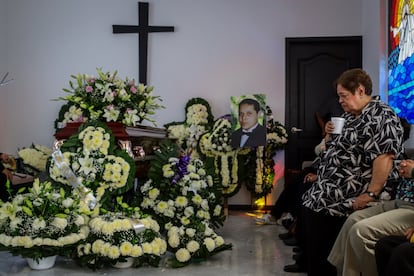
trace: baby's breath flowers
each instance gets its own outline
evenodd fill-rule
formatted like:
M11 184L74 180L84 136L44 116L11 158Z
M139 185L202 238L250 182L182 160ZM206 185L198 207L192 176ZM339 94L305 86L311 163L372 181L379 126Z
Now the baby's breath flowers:
M41 182L36 178L31 189L29 187L29 192L22 194L17 194L10 202L0 203L0 249L11 252L12 254L37 260L41 258L56 255L62 255L69 256L78 243L83 240L88 236L89 230L87 226L89 210L83 203L79 195L75 192L52 186L51 182Z

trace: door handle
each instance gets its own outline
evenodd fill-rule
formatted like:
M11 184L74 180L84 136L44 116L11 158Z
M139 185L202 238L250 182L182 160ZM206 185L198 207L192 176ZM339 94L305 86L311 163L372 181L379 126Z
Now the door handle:
M291 130L292 133L302 132L304 130L296 127L292 127Z

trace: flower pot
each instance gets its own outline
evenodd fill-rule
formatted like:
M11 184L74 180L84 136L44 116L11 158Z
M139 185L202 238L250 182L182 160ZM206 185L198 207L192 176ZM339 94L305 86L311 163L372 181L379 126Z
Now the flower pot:
M51 256L42 258L37 261L33 259L29 258L26 258L26 260L30 268L36 270L41 270L48 269L54 266L56 258L56 254L55 256Z
M121 262L119 261L112 266L115 268L129 268L133 265L134 261L134 258L130 257L124 259L126 259L126 262Z

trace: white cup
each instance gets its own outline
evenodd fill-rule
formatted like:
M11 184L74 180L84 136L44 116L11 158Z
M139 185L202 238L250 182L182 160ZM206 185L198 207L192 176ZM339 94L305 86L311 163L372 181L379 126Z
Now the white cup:
M332 133L335 134L341 134L342 132L343 127L345 122L345 119L341 117L332 117L331 120L332 121L334 125L334 129Z

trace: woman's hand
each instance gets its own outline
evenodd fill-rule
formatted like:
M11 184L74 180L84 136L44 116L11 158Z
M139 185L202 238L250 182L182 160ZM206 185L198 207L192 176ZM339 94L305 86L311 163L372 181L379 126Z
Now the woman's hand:
M333 132L335 127L333 122L332 121L328 121L325 125L325 136L324 138L326 142L330 141L332 138L332 132Z
M373 198L368 195L367 193L364 193L355 198L355 199L353 203L353 209L356 210L360 210L366 208L368 203L374 200L373 199Z
M312 183L316 181L317 179L317 175L312 173L308 173L304 178L304 183Z

